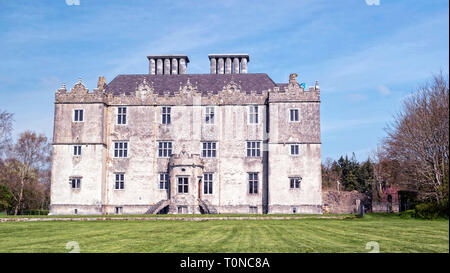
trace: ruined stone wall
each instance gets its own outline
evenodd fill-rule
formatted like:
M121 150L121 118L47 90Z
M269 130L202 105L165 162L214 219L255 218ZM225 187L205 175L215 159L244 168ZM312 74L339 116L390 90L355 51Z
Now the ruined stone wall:
M323 195L323 212L326 213L336 214L347 213L359 213L359 206L361 201L366 201L365 195L356 191L324 191L322 197Z
M399 212L400 204L397 202L391 202L393 203L387 202L372 202L372 212Z

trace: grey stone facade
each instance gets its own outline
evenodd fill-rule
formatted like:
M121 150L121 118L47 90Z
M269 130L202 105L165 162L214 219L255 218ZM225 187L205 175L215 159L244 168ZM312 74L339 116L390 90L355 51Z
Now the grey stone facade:
M320 118L320 90L318 84L305 90L296 81L296 74L291 74L288 84L276 84L265 74L247 73L248 55L244 54L208 55L211 61L210 74L187 74L186 65L189 60L186 55L149 56L149 74L135 75L119 75L109 83L101 76L97 88L90 93L80 81L69 91L64 86L55 92L55 103L51 197L51 214L85 214L206 213L322 213Z

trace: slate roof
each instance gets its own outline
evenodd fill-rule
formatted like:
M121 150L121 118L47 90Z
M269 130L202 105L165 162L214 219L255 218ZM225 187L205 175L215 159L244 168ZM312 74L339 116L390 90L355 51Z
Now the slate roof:
M241 85L243 91L249 92L254 91L260 93L264 90L273 89L276 85L270 77L264 73L252 73L250 74L190 74L168 75L153 75L149 74L121 75L116 76L106 87L106 91L115 95L120 95L124 93L127 95L134 92L139 84L145 79L149 86L153 81L153 86L156 92L160 94L169 91L173 94L174 92L178 92L180 85L183 86L187 83L188 79L192 85L197 86L197 89L203 93L210 91L216 94L222 90L224 86L233 81L237 84Z

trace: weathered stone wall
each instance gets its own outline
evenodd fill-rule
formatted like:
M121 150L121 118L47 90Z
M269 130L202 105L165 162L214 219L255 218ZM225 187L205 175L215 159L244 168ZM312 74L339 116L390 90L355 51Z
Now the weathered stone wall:
M282 91L269 93L269 136L268 140L269 162L269 213L293 213L294 209L298 213L322 213L321 174L320 110L320 93L318 89L305 91L295 83L291 83ZM302 179L300 188L290 188L290 177L298 177ZM299 121L293 122L289 119L291 109L299 109ZM298 144L300 149L299 155L290 155L290 144Z
M359 213L359 206L361 201L365 201L366 199L365 195L356 191L324 191L322 197L323 195L323 212L326 213L340 214L341 213Z
M71 214L76 208L79 214L114 213L115 207L123 207L123 214L141 214L160 201L169 199L169 192L159 189L159 173L168 172L169 158L158 158L158 141L173 141L173 154L180 154L183 150L190 154L201 154L201 141L213 141L217 143L217 158L203 158L203 172L214 172L213 194L202 194L202 198L212 205L218 213L249 213L252 207L257 207L257 213L292 213L292 208L296 207L298 213L321 213L320 122L319 90L305 91L297 85L290 85L281 91L268 90L247 93L242 91L238 83L231 82L225 83L222 91L217 94L197 92L196 86L188 81L170 96L170 92L160 95L154 92L150 83L146 83L144 78L133 94L116 96L98 89L89 94L80 81L69 93L64 89L58 90L56 95L52 187L51 201L53 214ZM261 141L261 157L246 157L246 141ZM128 141L128 158L114 158L114 141ZM258 194L248 194L248 172L259 172ZM203 123L205 106L215 106L215 125ZM248 120L248 105L258 105L259 124L250 124ZM117 106L127 106L127 124L117 125ZM171 106L171 125L161 124L162 106ZM81 123L71 122L74 108L84 108L85 121ZM125 188L121 190L114 189L115 173L125 173ZM189 204L195 204L198 188L194 177L202 174L196 172L190 182L190 193L193 197ZM82 187L78 190L71 189L68 178L76 175L82 176ZM289 189L289 176L302 176L301 189ZM300 112L300 123L288 123L290 108L298 108ZM289 156L289 143L300 143L300 156ZM77 143L83 143L82 156L74 159L71 148Z
M105 125L104 127L105 105L101 101L103 96L97 92L89 93L79 81L70 92L71 98L77 98L78 103L74 101L67 103L60 103L56 99L55 108L54 129L52 159L53 157L51 187L51 213L56 214L74 214L76 208L79 214L100 214L104 200L103 196L105 174L104 169L106 158ZM73 122L73 115L74 109L84 109L84 120L80 122ZM70 177L81 177L81 189L71 189ZM82 146L82 156L73 156L73 148L74 144ZM57 98L68 96L64 90L57 90Z
M389 203L391 202L372 202L372 212L399 212L400 204L395 202Z

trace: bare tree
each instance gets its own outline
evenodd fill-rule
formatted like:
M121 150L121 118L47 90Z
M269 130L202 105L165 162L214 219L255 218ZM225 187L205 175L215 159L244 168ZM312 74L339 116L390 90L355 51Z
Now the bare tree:
M11 139L11 135L13 119L13 114L3 111L0 110L0 158L2 158L6 150L10 143Z
M336 161L335 161L330 158L327 158L322 166L322 187L324 191L338 191L339 189L339 185L342 181L342 177L341 179L342 174L340 170L338 169Z
M396 115L393 123L389 125L386 130L388 135L384 142L384 147L388 157L399 165L397 169L406 177L419 188L422 198L434 200L439 202L448 196L449 146L449 87L448 80L441 74L434 76L432 82L421 87L413 94L404 100L401 111Z
M24 196L24 190L26 183L30 183L37 180L40 173L42 173L49 168L50 156L50 146L47 141L47 139L43 134L38 135L35 133L30 131L26 131L20 135L20 136L13 148L13 152L15 159L20 163L16 165L18 180L18 185L16 193L14 197L17 201L14 213L16 216L21 207Z

